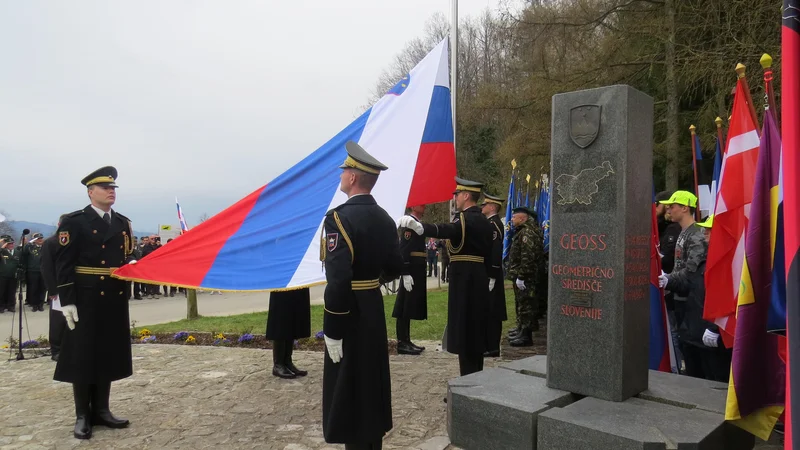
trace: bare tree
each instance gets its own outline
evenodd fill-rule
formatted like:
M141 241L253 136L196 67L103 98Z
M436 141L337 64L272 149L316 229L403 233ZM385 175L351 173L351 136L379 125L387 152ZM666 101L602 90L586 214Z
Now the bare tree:
M198 222L199 223L200 223L204 222L210 218L210 216L206 213L204 213L199 217Z

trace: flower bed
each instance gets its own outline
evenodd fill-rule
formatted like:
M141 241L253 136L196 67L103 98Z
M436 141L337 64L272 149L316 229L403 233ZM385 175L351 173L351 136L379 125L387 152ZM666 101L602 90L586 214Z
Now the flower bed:
M240 334L230 334L203 332L192 332L182 331L178 333L152 333L146 329L138 331L132 330L132 343L139 344L167 344L249 348L272 349L272 341L267 340L264 335L255 335L248 333ZM295 350L310 351L324 351L324 339L321 331L312 337L296 340L294 346ZM388 345L390 354L396 354L396 341L390 340Z

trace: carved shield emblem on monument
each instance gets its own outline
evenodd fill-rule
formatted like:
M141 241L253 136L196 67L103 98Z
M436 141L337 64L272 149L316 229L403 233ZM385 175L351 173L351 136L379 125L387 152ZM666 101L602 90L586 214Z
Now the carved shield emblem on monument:
M599 132L601 116L601 105L583 105L572 108L570 112L569 130L572 141L581 148L586 148L594 142Z

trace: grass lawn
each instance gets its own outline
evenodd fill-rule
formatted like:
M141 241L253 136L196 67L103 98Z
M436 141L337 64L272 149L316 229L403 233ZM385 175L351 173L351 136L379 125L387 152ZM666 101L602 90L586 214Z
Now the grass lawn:
M268 312L263 312L228 316L210 317L203 317L193 320L183 320L161 324L147 325L147 329L154 333L176 333L181 331L198 332L216 332L236 334L252 333L257 334L264 334ZM428 292L428 319L424 321L411 321L411 335L414 340L441 340L447 320L447 290L433 290ZM395 320L391 316L396 296L384 296L384 306L387 325L387 331L390 339L396 338L395 327ZM323 305L311 305L311 327L312 335L322 330L323 310ZM515 325L515 312L513 290L506 289L506 301L509 320L503 323L505 331ZM141 328L146 325L136 323L136 327Z

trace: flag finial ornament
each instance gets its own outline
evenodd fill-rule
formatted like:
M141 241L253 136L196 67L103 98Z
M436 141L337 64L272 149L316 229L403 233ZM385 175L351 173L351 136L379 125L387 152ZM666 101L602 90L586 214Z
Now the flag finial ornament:
M740 78L745 78L746 66L741 63L736 64L735 72L737 73L739 79Z
M760 59L760 63L763 69L767 69L772 67L773 61L772 57L768 54L764 53Z
M512 167L512 171L514 169L516 169L517 165L517 163L515 159L512 159L511 163Z
M717 128L721 128L722 127L723 119L720 117L716 117L715 121Z
M689 129L692 135L694 135L696 132L696 127L693 123L692 125L690 125Z

